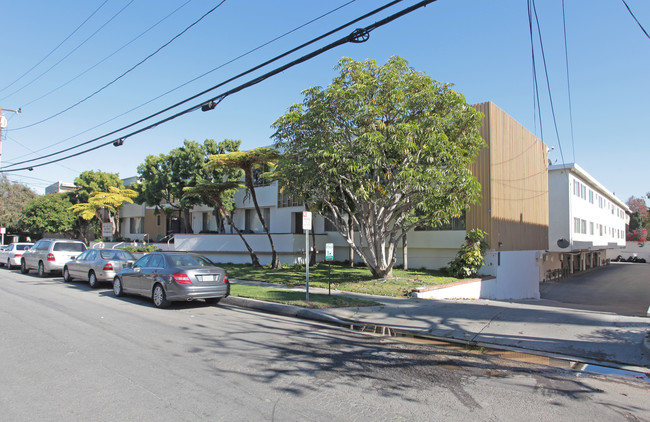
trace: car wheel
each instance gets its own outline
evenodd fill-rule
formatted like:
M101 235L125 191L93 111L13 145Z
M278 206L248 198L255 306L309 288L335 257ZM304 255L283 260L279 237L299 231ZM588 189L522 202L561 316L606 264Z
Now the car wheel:
M98 281L94 272L95 271L91 271L89 274L89 276L88 281L91 288L97 288L98 286Z
M28 274L29 272L29 268L27 266L25 261L23 260L21 260L21 264L20 271L22 274Z
M165 308L169 306L170 302L166 298L165 292L163 288L159 283L154 286L152 297L154 305L158 308Z
M221 298L206 298L205 301L208 305L216 305L220 302Z
M124 296L124 293L121 279L119 277L115 277L113 283L113 290L114 294L116 297L120 297Z
M72 281L72 276L71 278L67 265L63 270L63 278L64 282L68 282Z
M47 274L45 271L43 262L39 262L38 269L38 276L42 278L44 278L48 275Z

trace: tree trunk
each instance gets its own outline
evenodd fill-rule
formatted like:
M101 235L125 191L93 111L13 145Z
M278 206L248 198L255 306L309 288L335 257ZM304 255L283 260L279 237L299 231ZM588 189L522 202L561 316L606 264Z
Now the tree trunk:
M258 258L256 254L252 248L246 240L242 232L238 228L235 224L233 220L231 215L222 207L220 207L221 214L225 217L229 224L236 232L239 236L247 248L252 260L252 265L257 268L262 266L261 265Z
M260 220L269 240L272 252L271 263L271 268L276 269L279 267L279 261L272 237L269 229L264 218L263 217L257 199L254 186L253 187L252 169L249 168L245 170L246 183L250 192L258 217Z
M190 209L185 208L184 210L183 208L183 222L185 233L192 234L193 234L193 231L191 223Z
M351 239L354 240L354 224L351 216L349 216L348 223L349 226L348 229L350 236ZM354 266L355 255L354 250L351 246L349 249L349 255L350 267L353 268Z
M312 247L312 248L310 256L310 260L309 265L312 266L316 265L316 240L315 231L311 229Z
M403 268L404 270L408 270L408 255L407 236L405 232L402 240L403 252Z

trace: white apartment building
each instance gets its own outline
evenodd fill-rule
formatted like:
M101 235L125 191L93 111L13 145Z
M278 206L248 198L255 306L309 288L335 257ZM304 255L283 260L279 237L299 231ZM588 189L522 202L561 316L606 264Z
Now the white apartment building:
M629 209L624 202L619 199L576 163L549 166L548 172L549 194L549 245L548 252L544 258L546 272L555 271L555 275L565 275L603 265L606 261L606 250L624 248L626 244L625 238L626 226L629 220Z

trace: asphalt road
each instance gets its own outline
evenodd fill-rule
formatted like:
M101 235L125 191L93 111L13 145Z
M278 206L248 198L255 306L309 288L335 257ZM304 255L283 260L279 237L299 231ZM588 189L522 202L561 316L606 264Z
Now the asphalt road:
M650 420L647 383L593 376L578 376L575 372L502 360L494 357L391 341L296 319L265 314L231 306L208 306L199 302L178 304L168 310L155 309L146 298L115 298L109 288L93 290L81 282L65 283L59 278L41 278L0 269L0 414L3 421L104 421L127 420L186 421L207 420L296 421L461 420L584 420L595 421Z
M540 285L540 292L541 298L559 302L579 308L611 312L622 315L641 316L646 316L650 305L650 264L634 263L620 263L612 262L609 266L591 271L578 274L558 282L544 283Z

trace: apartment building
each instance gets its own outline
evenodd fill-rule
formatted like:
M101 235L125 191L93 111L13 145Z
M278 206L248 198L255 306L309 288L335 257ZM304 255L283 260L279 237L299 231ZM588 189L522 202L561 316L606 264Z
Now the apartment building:
M550 166L548 170L549 190L549 216L550 214L548 252L545 256L545 279L555 278L606 264L607 250L624 248L626 244L625 235L630 211L626 204L607 189L575 162Z

